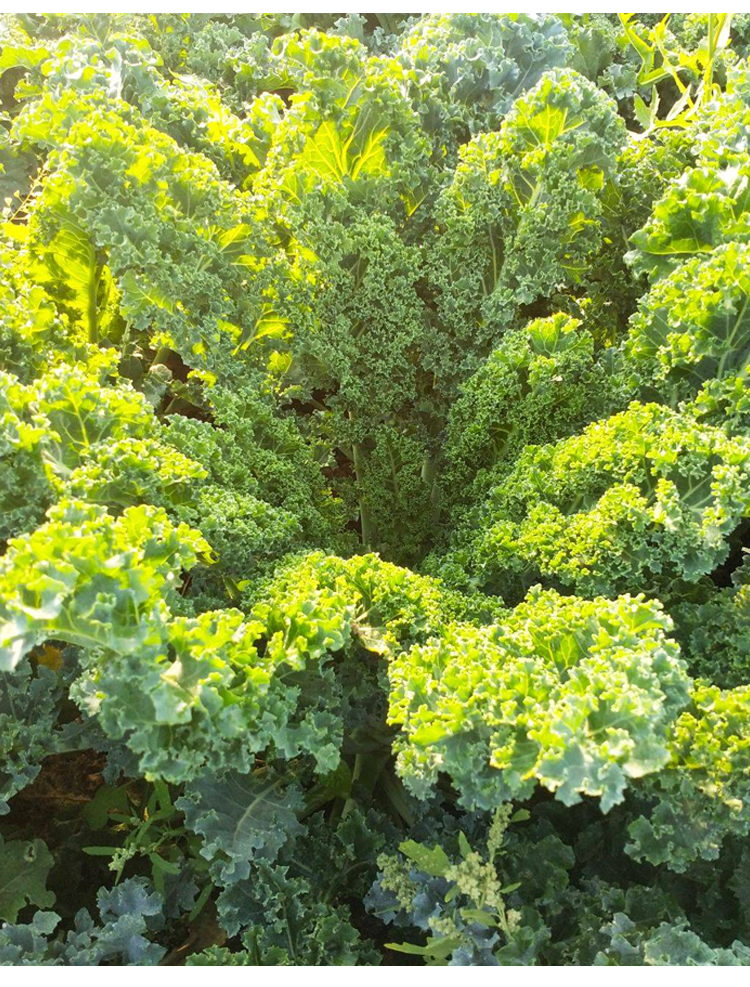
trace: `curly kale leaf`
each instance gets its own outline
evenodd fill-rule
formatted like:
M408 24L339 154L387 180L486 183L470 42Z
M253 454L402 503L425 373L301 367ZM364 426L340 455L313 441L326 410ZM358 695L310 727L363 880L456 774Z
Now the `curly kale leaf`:
M14 670L0 675L0 816L8 812L7 800L33 781L38 773L42 759L57 749L56 727L63 690L59 677L53 669L40 664L33 671L30 662L22 661Z
M707 588L694 600L681 600L670 607L670 613L675 622L675 635L693 675L726 689L750 684L750 586L744 584L720 589Z
M292 418L281 415L270 400L265 400L255 385L246 383L233 388L218 385L208 389L207 396L212 418L211 424L175 414L167 416L162 427L162 439L207 470L209 483L204 495L196 497L189 509L198 512L222 541L240 542L240 535L233 537L227 522L234 514L242 535L242 526L255 523L267 530L262 539L279 545L283 528L288 530L290 547L299 540L292 537L295 520L301 529L300 545L332 545L339 541L342 518L341 503L331 492L321 471L321 459L326 462L326 455L317 443L308 442ZM242 544L229 544L229 555L242 555ZM262 507L258 501L265 501L272 510Z
M707 255L691 259L657 282L641 301L624 342L624 370L632 376L632 385L674 406L683 401L694 399L693 407L702 417L718 424L731 423L735 429L742 430L747 422L747 407L742 395L750 345L750 315L748 311L750 288L746 272L750 248L730 242Z
M453 579L518 597L527 586L543 578L583 593L614 593L648 588L659 593L676 579L696 581L719 566L729 555L729 539L750 510L747 494L750 447L744 437L728 438L725 432L660 405L632 403L627 411L588 426L582 433L548 446L527 446L514 467L467 518L455 538L455 548L442 560L434 560L433 569Z
M539 782L567 806L579 802L582 795L598 796L604 812L621 801L633 779L661 770L669 761L668 726L687 702L689 681L676 644L667 637L672 623L658 606L639 597L589 601L536 590L496 627L482 628L459 624L442 635L395 658L388 669L391 686L389 720L402 728L394 743L399 773L415 794L427 794L442 772L448 773L465 806L487 808L499 799L528 798Z
M553 962L584 966L706 965L710 966L745 965L747 947L738 939L721 936L723 945L719 945L701 922L689 917L680 903L680 894L674 895L659 885L648 887L636 884L614 886L597 878L584 880L580 887L570 887L559 902L560 910L573 918L548 955Z
M165 948L151 941L152 934L163 922L162 899L144 878L130 878L111 890L102 887L97 894L99 922L95 921L85 908L78 911L69 930L55 932L61 921L57 913L38 911L28 925L5 925L0 927L0 965L96 966L112 964L133 965L156 965L166 953Z
M437 313L447 333L433 359L443 361L437 368L441 374L455 373L454 360L461 366L483 346L496 341L503 329L517 317L519 307L547 298L563 288L571 289L585 279L608 235L613 235L603 205L610 187L617 175L617 157L625 142L625 130L612 101L583 77L567 69L546 73L534 88L517 100L498 131L480 135L463 147L453 179L436 204L438 231L428 260L430 277L437 293Z
M632 842L625 848L634 858L657 864L664 863L672 870L682 872L696 860L716 860L723 843L731 833L744 836L750 831L750 787L748 780L750 761L750 740L746 712L750 686L740 686L727 692L707 683L698 683L692 695L690 705L671 726L668 738L670 761L659 774L643 781L643 794L654 801L651 810L634 821L628 828Z
M322 595L316 600L292 599L275 606L259 604L247 619L237 610L208 611L195 618L175 617L164 626L161 640L134 652L95 658L74 688L73 697L98 719L109 738L122 741L140 757L140 770L148 776L178 782L192 779L208 768L250 770L256 754L269 748L291 759L303 752L313 754L321 772L333 769L338 762L342 727L335 709L322 702L322 695L336 695L332 671L325 666L330 654L342 648L349 634L346 611L335 597Z
M44 471L41 453L41 443L46 431L46 423L38 418L30 418L28 413L30 398L28 391L13 375L0 372L0 540L13 537L33 528L43 519L45 511L54 498L53 490Z
M49 174L30 218L30 243L45 246L65 229L82 230L96 260L95 272L106 269L113 282L109 296L120 315L102 320L93 293L87 311L88 342L117 341L124 321L145 347L175 349L189 366L222 368L231 375L232 355L244 325L255 322L261 313L262 298L267 282L269 248L254 200L221 179L214 164L202 155L183 150L171 137L151 126L134 107L110 97L104 88L80 94L68 90L57 100L51 87L22 111L14 125L14 139L49 147Z
M497 129L516 98L536 84L544 71L565 65L570 52L565 30L556 16L547 14L488 14L450 13L425 15L401 36L393 59L403 66L411 97L418 108L426 129L444 141L448 133L458 141L465 136Z
M241 931L246 948L259 965L371 965L379 962L379 954L353 924L348 902L360 901L375 874L375 859L384 846L383 819L355 810L336 823L330 824L319 814L311 819L304 830L285 843L275 864L261 858L252 864L249 878L231 884L220 893L217 908L222 925L232 937Z
M200 534L184 525L174 526L162 510L146 507L129 508L117 519L101 508L78 501L63 501L49 510L49 520L26 538L12 540L0 563L0 667L10 671L34 646L52 638L87 648L105 648L121 654L132 654L151 647L161 638L168 610L168 600L176 593L178 573L194 564L198 555L210 551Z
M226 886L249 877L251 861L275 859L286 841L295 839L302 830L297 818L304 804L301 788L284 776L271 771L242 776L235 774L220 779L212 775L199 778L189 785L176 806L185 813L187 827L203 837L202 855L212 862L212 871L220 884Z
M441 482L448 504L472 502L484 495L486 486L504 469L508 470L527 444L560 439L601 414L614 396L606 391L605 376L594 357L594 340L578 319L559 313L548 318L534 320L524 328L507 333L480 368L463 384L460 395L450 406L443 456L446 462Z

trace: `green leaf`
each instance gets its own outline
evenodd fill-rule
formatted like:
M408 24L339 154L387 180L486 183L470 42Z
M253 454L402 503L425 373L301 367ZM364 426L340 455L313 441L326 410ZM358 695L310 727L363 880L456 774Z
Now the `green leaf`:
M625 596L612 600L601 597L591 601L536 589L493 629L462 623L397 657L390 663L390 718L403 731L395 740L400 774L415 793L424 793L442 771L450 776L465 805L488 810L504 800L529 798L538 782L569 806L585 794L599 796L603 812L621 801L632 779L661 770L669 762L668 741L670 725L688 701L689 680L675 643L668 637L670 621L654 602ZM411 737L430 725L430 717L438 718L446 738L428 749ZM414 845L409 855L427 868L431 852L436 855L433 873L443 874L448 861L443 852ZM504 714L500 720L496 712L501 695Z
M386 948L399 952L411 955L423 956L438 960L446 960L461 943L461 939L446 936L442 937L430 938L425 946L420 946L407 943L385 943Z
M185 813L186 826L204 838L202 855L213 862L213 869L224 884L234 883L248 877L251 860L274 860L284 844L293 841L302 830L297 818L304 805L300 788L291 777L270 772L242 775L235 773L221 779L209 774L187 786L184 795L177 800L177 808Z
M148 855L153 865L156 869L172 875L176 875L180 873L181 869L180 863L176 862L170 862L155 852Z
M432 876L439 877L443 876L451 865L451 861L440 845L436 845L431 848L411 840L400 843L399 848L402 853L416 864L419 869Z
M114 818L130 818L119 814L126 813L129 807L128 785L116 786L105 785L98 788L93 798L85 807L82 814L87 826L93 830L99 830L104 828L109 820L111 813L118 813Z
M466 858L472 853L471 847L463 831L459 831L458 838L458 842L460 851L463 857Z
M490 913L484 910L475 908L460 908L460 915L468 922L476 922L488 928L493 928L497 926L497 918Z
M25 841L19 840L5 842L0 834L0 919L12 923L16 921L19 911L28 904L33 904L43 909L49 908L55 901L55 894L46 888L48 875L54 864L54 860L45 843L40 840Z

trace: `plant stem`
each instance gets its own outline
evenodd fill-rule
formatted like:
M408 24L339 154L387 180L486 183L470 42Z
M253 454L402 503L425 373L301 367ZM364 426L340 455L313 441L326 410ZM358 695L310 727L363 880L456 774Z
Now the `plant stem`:
M97 305L98 287L103 267L103 260L99 254L95 252L94 261L91 265L88 288L88 303L87 310L88 332L88 339L91 344L98 344L99 340L98 325L98 310Z
M357 442L353 444L352 450L354 467L358 486L360 491L359 496L360 519L361 529L361 540L364 548L369 550L373 542L373 535L372 524L368 507L365 498L362 493L361 485L363 480L365 471L364 462L365 458L362 444Z

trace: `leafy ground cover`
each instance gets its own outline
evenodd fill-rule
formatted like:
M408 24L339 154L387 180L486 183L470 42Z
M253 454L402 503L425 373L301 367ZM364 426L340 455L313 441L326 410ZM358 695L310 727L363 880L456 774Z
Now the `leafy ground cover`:
M110 15L22 15L0 20L0 965L133 965L750 965L750 244L750 14Z

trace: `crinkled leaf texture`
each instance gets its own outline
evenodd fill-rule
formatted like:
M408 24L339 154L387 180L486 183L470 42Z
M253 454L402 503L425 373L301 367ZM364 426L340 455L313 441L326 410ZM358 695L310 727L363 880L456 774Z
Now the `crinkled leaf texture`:
M389 720L402 728L394 743L400 772L409 787L424 795L445 771L458 789L463 805L487 808L504 799L529 797L538 782L570 806L586 795L598 796L604 812L620 802L633 780L661 769L669 761L668 728L688 699L689 680L677 647L668 637L672 622L657 604L638 596L588 601L536 589L497 627L482 628L459 624L442 636L397 657L388 669L391 685Z
M76 913L71 929L61 935L54 934L60 922L60 916L53 912L38 911L29 925L5 925L0 927L0 964L12 966L27 965L78 966L119 965L156 965L165 954L165 948L150 941L150 937L163 923L162 899L143 878L130 878L111 890L102 887L96 895L100 919L97 923L85 908Z
M63 501L49 511L49 521L27 537L14 540L0 562L0 668L10 670L36 645L51 637L86 648L102 648L126 654L151 647L160 639L168 612L167 604L181 569L193 565L199 553L210 551L199 533L185 525L173 526L164 511L146 506L130 508L116 519L103 509L80 501Z
M514 466L466 518L454 539L455 547L442 561L438 558L431 568L465 584L493 589L513 597L541 576L587 595L648 589L660 595L677 579L697 582L728 558L730 537L750 512L750 441L744 436L728 437L725 430L702 423L689 414L675 412L662 405L633 402L626 411L588 426L583 432L552 445L527 446Z
M275 859L281 846L288 840L293 840L302 829L296 816L305 806L301 788L282 775L266 772L242 776L234 774L220 780L211 774L199 779L187 787L185 795L176 803L185 814L186 826L203 837L202 855L213 862L217 880L225 886L248 877L251 860Z
M744 686L725 691L706 683L698 683L692 695L690 704L671 726L669 733L670 762L657 776L643 780L643 791L653 802L649 813L638 817L629 827L631 842L626 849L636 859L665 865L678 872L683 872L697 860L717 860L723 843L733 834L743 837L750 831L750 739L747 710L750 699L750 687Z
M8 812L7 800L36 778L43 757L58 750L57 723L60 705L64 690L57 673L41 663L33 670L29 662L23 660L14 670L0 675L0 816Z

